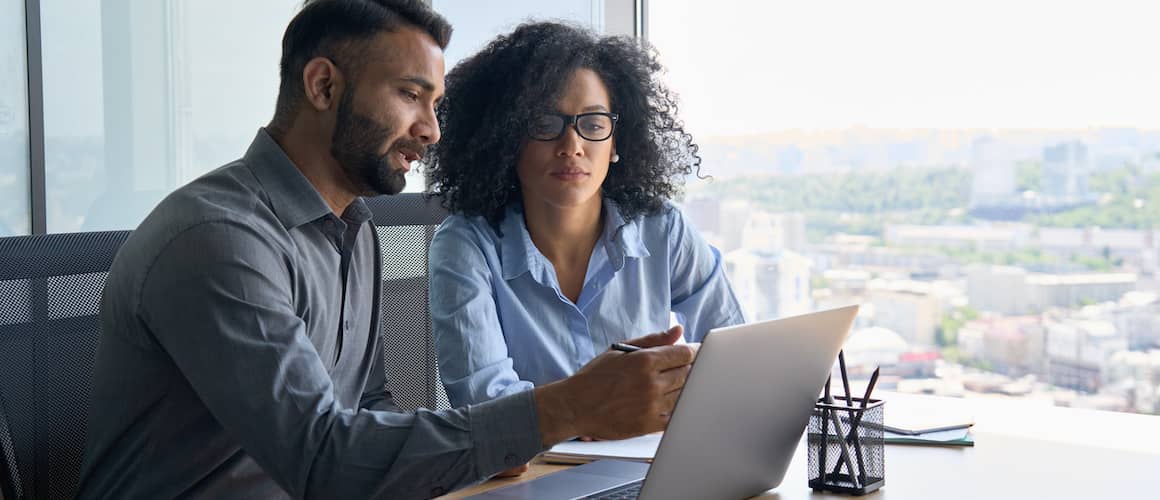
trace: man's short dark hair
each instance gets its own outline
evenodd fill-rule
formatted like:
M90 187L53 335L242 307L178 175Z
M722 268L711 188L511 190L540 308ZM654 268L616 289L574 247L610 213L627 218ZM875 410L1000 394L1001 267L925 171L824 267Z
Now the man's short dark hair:
M415 27L428 33L441 48L445 50L453 30L445 18L435 12L422 0L307 0L303 8L288 25L283 38L280 66L280 84L274 121L285 123L292 119L304 95L302 75L307 63L315 57L328 57L345 71L356 74L367 60L358 45L383 32L393 32L404 26Z

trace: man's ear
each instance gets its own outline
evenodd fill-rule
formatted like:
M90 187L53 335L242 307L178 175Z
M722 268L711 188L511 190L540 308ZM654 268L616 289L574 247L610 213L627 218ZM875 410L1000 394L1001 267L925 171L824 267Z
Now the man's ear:
M303 71L303 85L305 92L305 98L316 111L326 111L336 104L336 100L344 85L343 75L330 59L323 57L316 57L307 62Z

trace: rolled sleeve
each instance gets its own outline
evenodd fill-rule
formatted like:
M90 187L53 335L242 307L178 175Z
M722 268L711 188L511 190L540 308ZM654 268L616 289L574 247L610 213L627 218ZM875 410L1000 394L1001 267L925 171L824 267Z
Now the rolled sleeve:
M139 314L214 418L264 470L293 497L362 498L425 498L478 481L506 468L509 454L522 464L541 449L534 403L529 394L471 408L435 412L401 413L340 407L326 366L305 332L305 325L294 309L291 253L280 251L260 231L242 224L222 222L197 225L174 238L151 266L143 285ZM365 402L377 406L387 402L373 398Z
M670 250L672 310L677 314L679 322L685 326L687 339L697 342L702 341L710 329L744 323L744 319L740 305L724 272L723 260L719 251L707 243L677 208L670 211Z
M457 406L481 402L506 395L519 393L533 388L532 382L522 379L514 369L492 291L492 272L470 228L458 218L450 218L435 234L429 249L429 298L432 332L437 348L440 370L451 404Z

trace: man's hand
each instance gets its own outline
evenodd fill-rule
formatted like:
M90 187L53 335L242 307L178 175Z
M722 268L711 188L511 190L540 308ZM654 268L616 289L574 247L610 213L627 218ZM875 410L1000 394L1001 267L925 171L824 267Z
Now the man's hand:
M579 435L602 439L621 439L664 430L668 423L671 413L695 356L696 348L688 345L672 345L683 333L682 327L676 326L666 331L626 342L644 349L630 353L608 351L598 356L569 378L536 388L535 393L542 440L546 446Z
M529 470L530 467L528 463L518 466L502 471L494 476L494 478L506 478L517 477L525 473Z

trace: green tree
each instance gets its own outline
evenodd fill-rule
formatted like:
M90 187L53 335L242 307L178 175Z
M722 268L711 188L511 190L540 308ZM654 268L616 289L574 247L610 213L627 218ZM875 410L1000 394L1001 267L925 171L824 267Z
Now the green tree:
M957 346L957 336L960 329L968 322L977 319L979 315L978 311L968 306L957 308L940 318L940 325L936 330L935 341L937 346L944 347Z
M1020 192L1027 191L1041 191L1041 165L1037 162L1021 162L1016 165L1016 190Z

